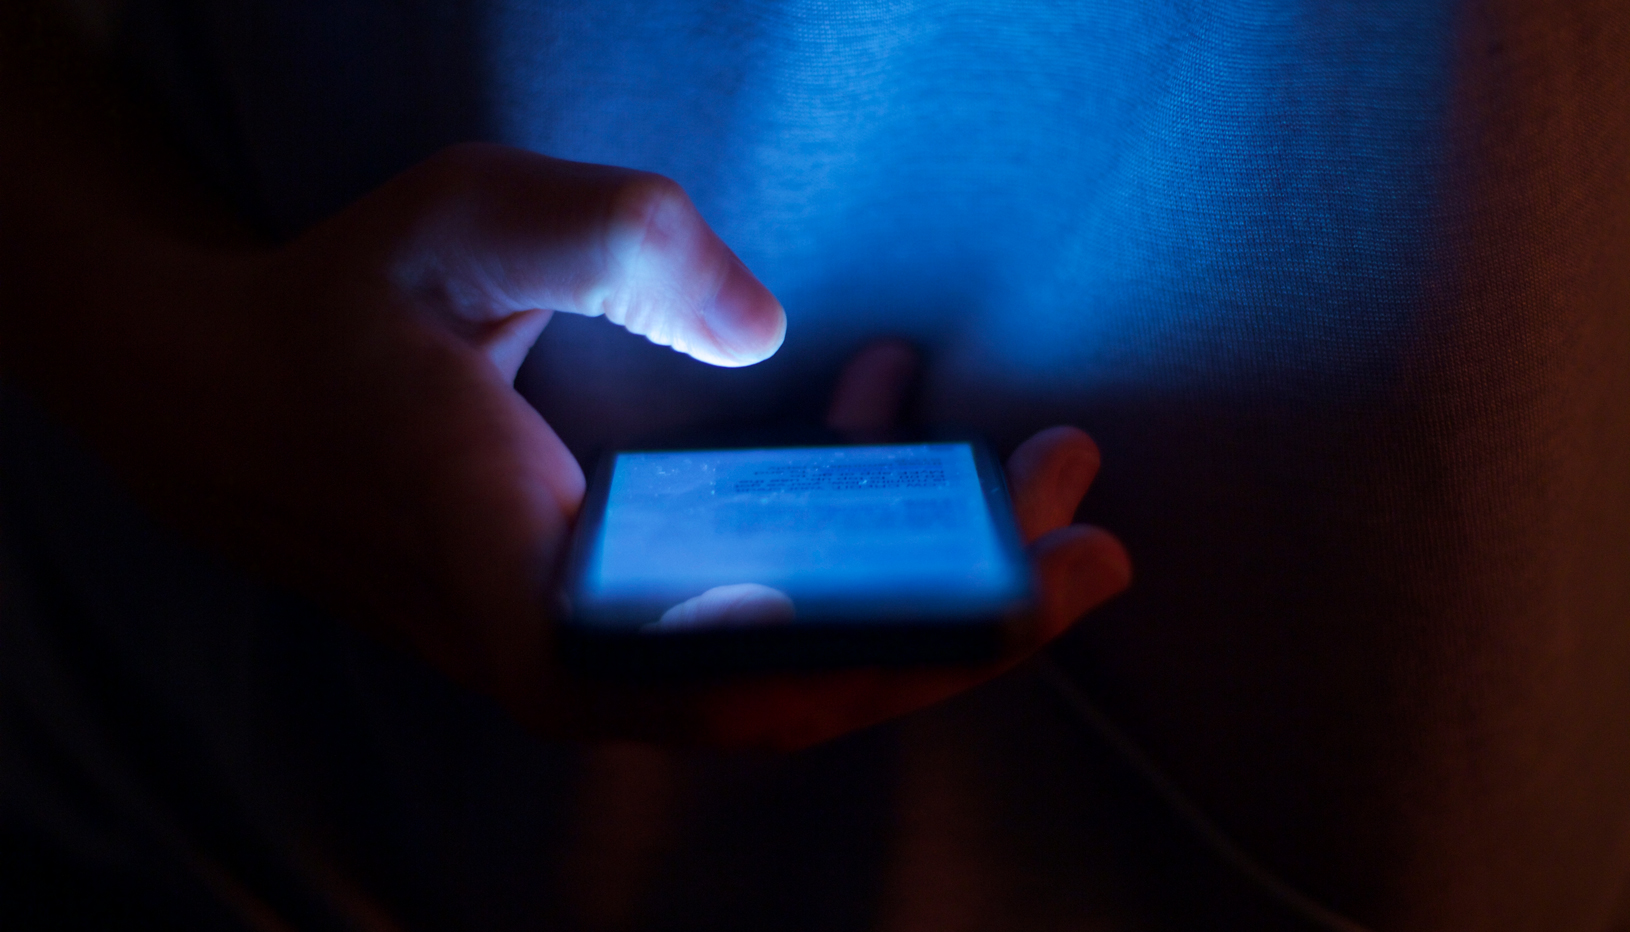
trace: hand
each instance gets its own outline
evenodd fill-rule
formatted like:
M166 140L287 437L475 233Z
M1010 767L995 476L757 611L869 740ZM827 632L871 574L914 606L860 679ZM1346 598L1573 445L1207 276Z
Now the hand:
M1007 671L1071 626L1082 615L1124 589L1130 583L1130 563L1122 545L1103 529L1070 523L1099 466L1099 453L1091 439L1077 428L1057 427L1037 433L1009 457L1007 472L1019 526L1035 565L1040 591L1040 622L1033 641L1000 662L978 667L906 671L873 669L747 678L689 689L651 689L601 697L596 707L624 720L620 731L664 740L679 734L703 744L791 749L807 746L938 702ZM883 436L896 422L918 365L915 351L904 342L884 340L862 349L839 379L828 414L828 425L859 439Z
M579 467L547 425L510 387L516 369L554 310L599 315L714 365L745 365L774 353L786 327L780 306L708 228L676 185L653 175L566 162L491 145L450 150L394 180L287 246L270 250L249 245L208 247L131 229L125 217L67 225L42 238L27 266L34 315L8 318L5 367L86 434L144 501L267 576L291 583L385 640L408 647L456 680L489 694L539 734L789 746L816 741L938 699L997 671L894 674L858 672L679 688L633 688L571 676L553 663L546 605L584 486ZM1108 535L1077 528L1037 541L1051 634L1121 584L1125 559ZM1089 440L1064 432L1028 444L1014 460L1019 512L1032 538L1065 524L1096 463Z
M781 342L786 320L778 303L706 226L679 187L656 175L555 160L501 146L466 146L447 151L399 177L285 247L199 244L75 202L72 190L38 208L47 232L28 243L26 313L6 316L5 369L83 433L154 510L272 577L293 584L383 638L410 647L451 676L495 696L542 731L575 730L554 689L544 606L584 486L580 467L541 418L510 388L516 369L554 310L598 315L716 365L744 365L771 355ZM64 201L81 214L60 221Z

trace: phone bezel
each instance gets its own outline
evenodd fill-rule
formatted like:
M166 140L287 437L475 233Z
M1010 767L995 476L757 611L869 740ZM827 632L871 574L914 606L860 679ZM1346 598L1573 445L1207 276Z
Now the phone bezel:
M863 443L806 442L633 447L610 450L600 456L582 506L564 568L561 612L554 628L557 654L569 668L599 676L676 677L869 666L902 667L982 664L1001 658L1032 637L1034 622L1035 585L1013 513L1005 475L986 443L975 435L953 434ZM629 454L883 446L917 443L965 443L970 449L985 506L1002 553L1017 570L1023 584L1011 600L992 610L917 612L881 620L854 621L853 610L844 618L801 615L789 624L661 631L629 626L595 614L584 594L585 581L602 535L613 471L618 455Z

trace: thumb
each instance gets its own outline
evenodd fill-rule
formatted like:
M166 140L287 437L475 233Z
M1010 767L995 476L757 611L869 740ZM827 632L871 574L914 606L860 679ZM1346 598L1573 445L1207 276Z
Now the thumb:
M880 437L886 435L901 419L908 393L921 368L920 354L911 343L899 338L886 338L871 342L854 355L843 370L833 391L826 418L827 427L858 437Z
M513 315L545 310L603 317L655 342L721 367L749 365L773 355L785 337L786 317L779 303L705 223L684 191L675 182L655 174L560 160L509 147L473 143L446 150L369 195L375 210L365 212L384 228L367 231L386 243L384 260L392 282L449 325L471 335L505 334L508 339L493 341L513 356L517 337L535 339L547 316L533 316L511 328L502 326Z

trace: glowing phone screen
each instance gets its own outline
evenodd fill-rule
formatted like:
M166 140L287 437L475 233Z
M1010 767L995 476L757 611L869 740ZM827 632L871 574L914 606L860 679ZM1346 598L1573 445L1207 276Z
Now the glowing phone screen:
M619 454L613 464L602 528L580 592L588 598L670 607L662 621L683 623L699 597L780 600L783 621L815 610L824 618L930 613L978 615L1024 594L1028 572L998 535L968 443L921 444L632 453Z

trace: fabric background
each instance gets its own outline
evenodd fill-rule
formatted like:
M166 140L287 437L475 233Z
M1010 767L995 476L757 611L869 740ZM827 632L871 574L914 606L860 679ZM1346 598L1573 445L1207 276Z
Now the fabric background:
M1054 657L1243 849L1331 908L1381 928L1605 929L1630 868L1630 66L1630 9L1611 3L771 4L561 7L520 3L244 2L132 3L125 34L201 166L270 230L290 235L447 142L479 137L670 174L789 309L789 338L777 359L745 371L710 370L590 320L556 319L521 375L521 387L581 456L633 435L812 415L843 354L880 332L910 335L930 354L921 416L971 423L1005 445L1058 420L1081 424L1101 442L1106 466L1084 514L1123 535L1139 569L1135 590L1087 620ZM1105 764L1062 754L1041 758L1044 700L1009 683L960 704L971 720L1025 722L1037 745L990 752L1000 779L932 782L979 742L949 709L788 762L707 783L708 765L614 750L576 763L659 812L705 812L709 792L755 803L664 838L605 819L572 843L647 854L645 916L659 925L705 914L746 929L771 914L825 928L912 920L955 875L994 903L1059 901L1137 860L1096 851L1091 819L1071 842L1039 823L1009 835L1077 870L1001 872L978 826L1024 824L999 813L1045 784L1055 811L1090 811ZM358 736L476 712L422 683L402 692L437 695L354 724ZM437 786L381 814L377 832L467 818ZM584 879L557 896L525 883L451 903L557 903L596 916ZM461 759L471 771L495 773L556 754L512 735ZM389 903L449 886L406 862L376 870ZM447 747L404 737L416 756L374 774L442 772ZM484 794L491 813L529 811L542 794L529 785ZM810 852L771 883L764 863L725 852ZM742 884L713 888L685 872L701 864ZM268 659L265 690L288 688Z

